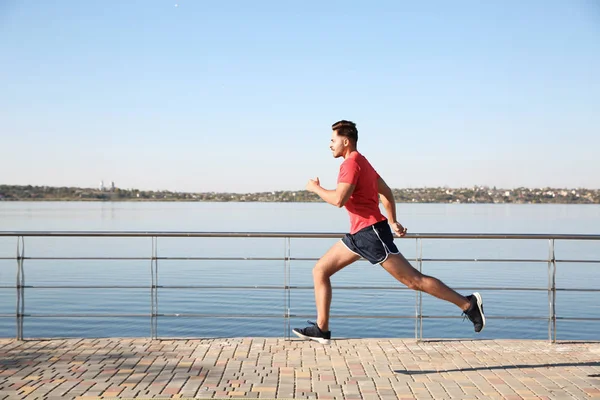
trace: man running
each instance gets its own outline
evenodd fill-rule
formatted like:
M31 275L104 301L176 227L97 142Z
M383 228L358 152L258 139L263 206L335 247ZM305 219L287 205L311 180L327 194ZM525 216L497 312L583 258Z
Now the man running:
M350 233L333 245L317 263L313 270L313 275L317 316L316 323L310 322L307 328L294 328L293 332L300 338L314 340L320 343L329 344L331 337L329 321L332 292L330 276L363 257L373 264L379 264L396 279L411 289L421 291L450 302L458 306L474 325L475 332L480 332L485 325L482 297L477 292L465 297L450 288L436 278L422 274L412 266L399 251L394 243L393 231L402 238L408 230L396 220L396 207L392 191L363 155L357 151L358 132L354 122L343 120L333 124L330 148L334 158L343 157L335 190L327 190L320 186L319 178L309 180L306 189L316 194L327 203L339 207L346 207L350 218ZM379 194L388 217L383 216L379 208Z

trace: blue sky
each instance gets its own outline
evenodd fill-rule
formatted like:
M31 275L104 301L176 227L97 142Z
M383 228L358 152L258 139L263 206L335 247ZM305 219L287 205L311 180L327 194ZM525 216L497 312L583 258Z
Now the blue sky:
M303 189L308 178L318 176L325 187L334 188L340 161L332 158L328 148L331 124L340 119L354 120L359 126L359 147L391 187L462 186L535 187L545 186L600 188L600 3L596 0L496 1L359 2L207 1L178 0L84 1L0 0L0 158L0 184L19 184L94 187L114 180L118 187L157 190L242 192Z

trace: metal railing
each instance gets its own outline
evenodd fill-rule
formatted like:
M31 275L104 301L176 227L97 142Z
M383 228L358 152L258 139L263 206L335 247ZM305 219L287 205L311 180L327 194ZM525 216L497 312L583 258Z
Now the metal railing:
M158 317L193 317L252 318L256 317L273 318L283 318L284 323L283 336L289 339L291 318L312 316L291 314L291 290L313 289L312 286L290 285L290 274L293 261L317 261L318 258L292 256L292 239L329 239L342 237L341 233L296 233L276 232L268 233L246 232L105 232L65 231L47 232L43 231L0 231L0 237L16 237L16 257L0 257L0 260L17 260L16 286L0 286L0 289L16 289L16 314L0 314L0 318L16 318L16 338L23 341L23 326L25 318L96 317L101 318L124 317L148 317L150 321L150 338L158 339ZM548 263L548 287L483 287L479 290L503 290L546 291L548 296L548 317L490 316L485 318L517 319L522 318L548 320L548 341L556 342L556 320L575 320L600 321L600 318L582 317L559 317L556 313L556 291L600 292L600 289L568 288L556 288L557 263L600 263L598 259L556 259L555 241L600 241L600 235L571 234L410 234L401 240L416 240L416 258L408 258L418 270L423 271L423 262L461 262ZM73 260L78 261L97 260L101 261L138 260L150 261L151 286L111 285L45 285L41 286L27 285L25 279L25 264L26 260ZM36 314L25 313L25 290L37 288L66 289L76 288L93 289L150 289L150 312L146 314L125 313L117 314L76 314L72 313ZM284 291L282 314L180 314L158 313L158 289L222 289L275 289ZM235 261L282 261L284 281L282 285L184 285L160 285L158 281L158 264L160 260ZM25 239L29 237L113 237L126 238L143 237L151 239L151 254L147 257L27 257L25 250ZM283 257L161 257L158 253L158 238L181 238L283 238ZM544 240L548 240L548 259L503 258L424 258L422 243L428 239ZM422 292L416 292L415 315L344 315L344 318L410 318L415 320L415 340L423 339L423 320L429 318L450 318L442 316L428 316L423 313ZM399 285L394 287L364 286L347 286L340 289L407 289Z

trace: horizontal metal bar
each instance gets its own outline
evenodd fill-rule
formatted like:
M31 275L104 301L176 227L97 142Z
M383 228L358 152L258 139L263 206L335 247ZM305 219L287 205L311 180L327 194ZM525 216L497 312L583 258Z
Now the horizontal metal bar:
M295 232L176 232L154 231L0 231L0 236L55 237L198 237L229 238L340 238L346 233L305 232L301 233ZM545 239L568 240L600 240L600 235L590 234L503 234L481 233L477 234L467 233L410 233L403 238L438 239Z
M37 314L25 313L20 315L27 318L90 318L94 317L101 318L131 318L142 317L149 318L153 315L149 314L134 314L136 313L128 314L102 314L100 313L96 314L92 313L86 314L76 314L78 313L70 314ZM12 314L13 319L16 314Z
M0 257L0 260L14 260L18 259L38 261L146 261L150 260L169 261L318 261L320 258L313 257L309 258L299 257L292 257L288 258L282 257L19 257ZM421 262L486 262L509 263L546 263L554 261L549 259L506 259L484 258L423 258ZM556 259L556 263L600 263L600 260L561 259ZM413 258L407 258L407 260L415 262L419 260Z
M104 285L84 285L80 286L60 285L45 285L41 286L29 285L25 285L21 288L28 289L149 289L153 288L151 285L143 286ZM283 286L261 285L231 286L209 285L186 285L174 286L156 285L156 289L263 289L267 290L274 289L287 289ZM16 286L0 286L0 289L16 289Z
M143 317L148 318L152 317L153 315L148 313L140 314L117 314L95 313L81 313L59 314L44 314L26 313L21 315L27 318L124 318ZM194 313L190 314L182 313L159 313L154 316L156 317L174 317L219 318L281 318L285 317L285 314L198 314ZM9 315L14 318L15 314Z
M287 260L286 258L278 257L19 257L23 260L41 260L48 261L46 260L83 261L134 261L163 260L174 260L179 261L190 260L225 261L280 261ZM0 260L14 260L18 257L2 257Z
M223 289L227 290L242 289L273 290L293 289L302 290L313 290L315 286L285 286L263 285L230 286L220 285L156 285L156 289ZM151 285L143 286L111 285L83 285L79 286L67 285L25 285L21 288L28 289L152 289ZM334 290L412 290L405 286L401 285L393 286L336 286ZM478 287L477 290L494 291L548 291L548 287ZM558 288L555 290L564 291L573 291L600 292L600 289L562 288ZM474 289L473 287L455 287L454 290L469 290ZM0 289L16 289L16 286L0 286Z
M151 289L151 286L133 286L113 285L115 286L97 285L74 286L66 285L25 285L21 288L28 289ZM0 289L17 289L17 286L0 286Z
M313 290L314 286L310 285L272 286L221 286L201 285L163 286L159 285L158 289L255 289L284 289ZM388 286L346 286L335 286L335 290L414 290L402 285ZM478 290L493 291L548 291L548 287L477 287ZM473 287L455 287L454 290L467 290L474 289ZM600 289L577 289L577 290L592 291L600 291ZM570 291L571 290L575 291L576 289L565 289L560 290Z
M248 315L244 314L239 316L237 315L225 315L203 314L162 314L158 316L173 317L189 317L202 318L206 317L215 318L251 318L258 317L269 318L273 317L276 318L280 318L285 315L262 315L264 316ZM349 318L372 319L396 319L394 318L403 319L412 319L417 318L413 315L366 315L353 315L349 316L337 315L332 315L331 318ZM292 318L314 318L314 314L305 316L299 315L290 314L289 317Z
M282 314L195 314L173 313L162 313L155 315L155 317L176 318L216 318L220 319L273 318L281 318L286 316ZM87 314L22 314L23 317L30 318L151 318L152 314L99 314L89 313ZM332 315L331 318L342 319L411 319L420 318L412 315ZM548 320L548 317L528 316L499 316L486 316L486 319L511 320ZM556 317L557 320L564 321L577 321L600 322L600 317ZM452 316L424 315L420 317L426 319L459 319L463 316ZM295 318L312 318L315 316L310 314L304 315L292 314L288 317ZM15 314L0 314L0 318L15 318Z
M198 289L213 290L217 289L230 290L244 289L267 290L282 290L286 289L305 290L313 290L314 286L283 286L261 285L231 286L211 285L157 285L156 289ZM80 286L62 285L25 285L21 288L28 289L151 289L152 286L100 285L84 285ZM412 290L405 286L398 285L396 286L336 286L334 290ZM478 287L477 290L488 291L548 291L548 287ZM557 291L566 292L600 292L600 288L556 288ZM0 286L0 290L12 290L17 289L17 286ZM454 290L470 290L475 289L472 287L454 287Z
M547 316L496 316L498 315L491 316L485 315L486 320L491 319L505 319L528 320L547 320L550 318ZM465 317L458 315L449 316L430 315L423 315L422 318L431 319L461 319Z
M247 257L153 257L74 257L22 257L19 259L35 261L147 261L151 260L166 261L307 261L316 262L320 258L297 258L293 257L289 258ZM546 259L465 259L435 258L423 258L422 262L505 262L536 263L547 263L553 261ZM0 260L16 260L18 257L0 257ZM580 260L574 262L600 262L593 260ZM416 262L419 260L412 258L407 258L408 261ZM359 261L367 262L367 260L361 259ZM560 260L555 261L560 262Z
M466 317L459 315L446 316L434 315L424 315L420 316L410 315L405 316L371 315L367 316L361 315L332 315L331 317L339 318L358 319L376 319L383 318L381 319L398 318L414 319L416 318L439 319L461 319ZM548 320L547 316L543 317L533 316L490 316L486 315L486 319L510 319L527 320L531 319L540 320ZM308 314L304 315L295 315L293 314L289 317L300 318L314 318L314 314L312 315Z
M151 257L18 257L12 256L14 257L0 257L0 260L15 260L19 259L26 260L74 260L78 261L89 260L102 260L106 261L115 260L123 261L130 260L146 261L151 259Z
M222 319L233 318L244 318L242 319L251 318L284 318L287 316L284 314L203 314L193 313L189 314L181 313L162 313L156 315L159 317L196 318L218 318Z
M360 289L379 290L414 290L400 284L399 286L335 286L335 290L341 289L362 290ZM475 288L482 291L546 291L550 290L546 287L479 287ZM600 291L600 289L574 289L564 288L558 290L569 291ZM290 286L289 289L314 289L314 286ZM471 290L475 287L453 287L454 290Z
M547 316L497 316L499 315L488 316L486 313L485 319L502 319L506 320L510 319L519 320L547 320L550 318ZM600 321L600 317L556 317L557 320L572 321ZM433 319L458 319L464 317L457 315L451 316L429 315L423 315L422 318ZM337 317L342 317L341 315Z
M231 318L282 318L287 316L284 314L219 314L197 313L159 313L154 316L157 317L197 318L218 318L222 319ZM94 313L48 314L34 314L26 313L21 316L28 318L115 318L144 317L148 318L152 316L151 314L108 314ZM398 318L405 319L412 319L417 318L413 315L332 315L333 318L371 319L394 319ZM315 315L292 315L289 317L308 318L313 318ZM14 318L15 314L10 315L6 315ZM461 317L447 317L450 318L463 318Z
M157 317L172 317L215 318L283 318L284 314L205 314L193 313L189 314L185 313L161 313L154 315ZM151 314L103 314L99 313L73 314L31 314L22 314L23 317L34 318L120 318L141 317L148 318L152 316ZM331 317L340 318L365 319L385 319L398 318L411 319L418 318L413 315L334 315ZM526 319L547 320L549 317L527 316L490 316L485 319ZM558 320L571 321L600 321L599 317L557 317ZM422 318L433 319L455 319L464 318L461 316L423 315ZM299 318L310 318L315 315L303 315L291 314L290 317ZM0 314L0 318L14 318L16 314Z
M423 258L422 261L425 262L509 262L532 263L547 263L552 260L546 259L499 259L477 258Z

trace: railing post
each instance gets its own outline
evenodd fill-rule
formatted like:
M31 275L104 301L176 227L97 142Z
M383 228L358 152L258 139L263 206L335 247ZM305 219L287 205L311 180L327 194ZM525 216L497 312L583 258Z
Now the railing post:
M422 323L423 325L422 304L422 291L416 291L415 316L415 338L417 342L422 341L423 330ZM417 237L416 242L416 257L417 265L419 272L422 272L422 239Z
M17 238L17 258L16 256L17 263L16 286L17 295L16 310L16 339L21 341L23 338L23 324L24 320L25 298L24 293L25 285L24 266L23 268L25 252L24 237L19 235Z
M150 293L151 299L151 316L150 320L151 328L150 326L151 339L157 339L157 325L158 303L158 271L157 248L157 237L153 235L152 240L152 245L151 268L150 270L151 274L151 289Z
M284 336L283 334L285 340L290 340L290 335L291 323L290 319L291 305L291 290L290 286L291 264L291 237L285 237L284 240Z
M548 301L549 307L548 330L548 340L552 343L556 343L556 268L555 247L555 243L554 239L550 239L549 242L548 276Z

